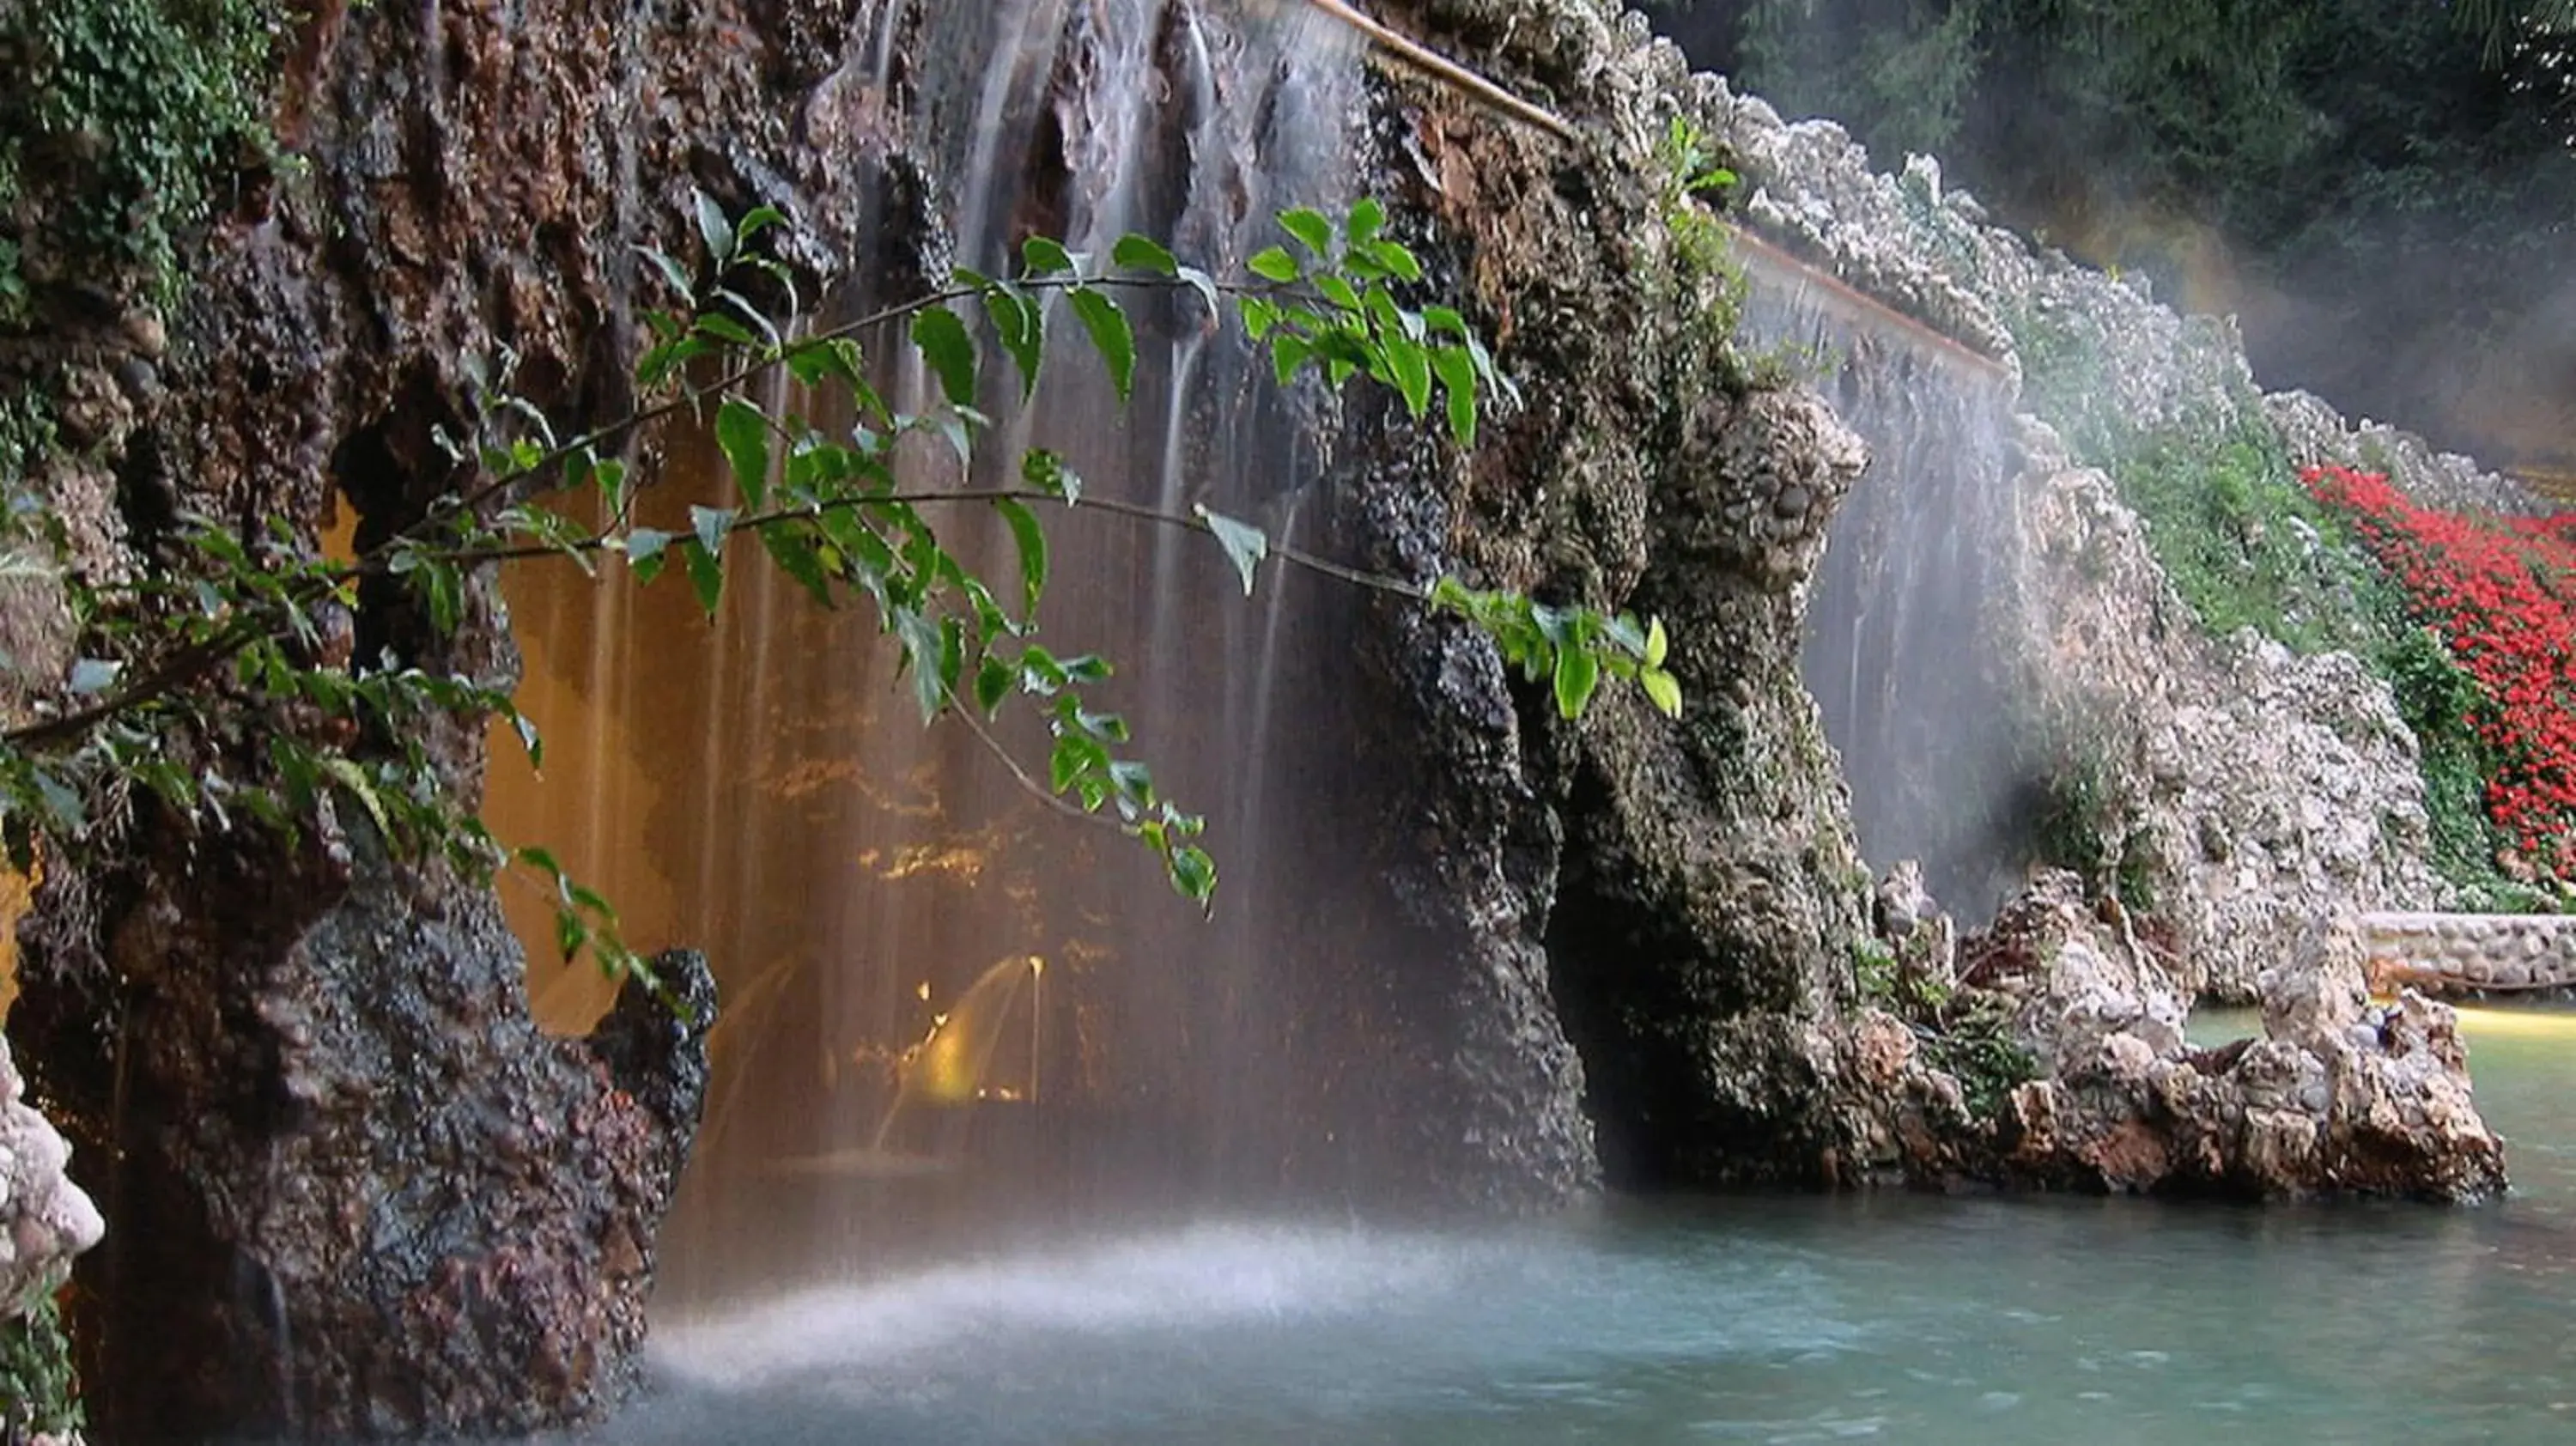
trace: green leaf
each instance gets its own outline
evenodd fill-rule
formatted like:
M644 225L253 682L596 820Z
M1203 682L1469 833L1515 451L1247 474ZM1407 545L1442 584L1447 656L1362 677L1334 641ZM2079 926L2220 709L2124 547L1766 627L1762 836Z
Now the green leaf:
M1678 680L1669 672L1653 666L1639 672L1638 680L1653 705L1668 717L1678 718L1681 714L1682 694Z
M926 725L938 716L946 697L940 674L943 644L942 631L936 623L915 609L899 607L895 614L895 632L911 672L916 701Z
M1025 274L1031 277L1046 277L1071 272L1076 269L1074 258L1060 242L1049 237L1032 235L1023 242L1022 250Z
M1267 537L1262 530L1200 506L1195 510L1198 516L1218 542L1238 572L1247 596L1253 592L1256 569L1268 552Z
M1286 284L1295 282L1301 274L1298 264L1283 247L1272 246L1254 255L1246 264L1255 275L1277 283Z
M1345 230L1353 247L1364 246L1375 240L1384 223L1385 213L1382 204L1373 198L1363 197L1351 206Z
M758 530L762 543L775 563L823 608L830 609L835 606L829 580L817 550L816 539L808 532L771 525Z
M996 285L981 292L982 301L1006 353L1011 357L1020 375L1023 403L1032 395L1041 369L1044 345L1043 308L1013 290Z
M1668 635L1658 616L1649 619L1642 657L1646 669L1660 669L1667 655L1669 644Z
M1174 887L1182 896L1205 906L1211 903L1217 880L1215 861L1204 849L1192 845L1173 849L1170 855L1169 871Z
M1170 251L1148 237L1131 233L1119 239L1112 250L1112 261L1120 267L1148 272L1168 278L1177 277L1179 272L1178 262Z
M1319 258L1329 259L1332 249L1332 227L1330 221L1320 213L1308 208L1292 208L1280 213L1278 218L1282 228Z
M723 509L692 505L689 509L693 532L698 543L712 555L720 556L723 545L737 514L734 509Z
M1276 379L1282 388L1291 384L1299 367L1313 354L1314 348L1305 337L1284 330L1273 333L1270 338Z
M612 458L598 462L592 475L611 517L622 516L626 509L629 473L626 464L620 460Z
M46 830L60 838L69 838L84 832L87 824L86 809L81 795L47 769L38 767L30 775L41 809L46 816Z
M1461 346L1443 346L1431 352L1431 362L1445 393L1447 420L1454 439L1462 447L1474 447L1477 427L1476 373L1472 356Z
M512 707L507 713L532 768L543 769L543 739L535 723Z
M911 330L912 340L939 378L950 403L961 408L972 407L976 396L977 362L974 345L962 321L944 306L933 306L916 315Z
M764 204L753 208L736 222L733 229L737 252L744 248L761 231L784 223L786 218L777 208Z
M702 191L693 191L694 211L700 234L710 253L720 265L729 261L734 253L735 229L719 203Z
M696 536L684 541L682 548L683 560L692 588L703 611L711 620L714 615L721 595L723 581L721 559Z
M634 248L654 269L678 296L687 298L693 295L693 281L690 275L674 258L655 248L639 245Z
M695 324L698 330L740 347L755 348L761 345L761 340L752 330L736 319L722 313L710 311L701 315Z
M1599 668L1598 661L1588 649L1577 646L1559 646L1554 674L1554 692L1561 716L1570 720L1581 716L1598 684Z
M1024 592L1024 616L1034 617L1048 577L1047 540L1037 518L1026 505L1013 498L998 498L993 504L1008 524L1018 548Z
M648 564L658 567L664 550L674 534L654 529L638 527L630 530L625 539L624 549L630 565L641 574Z
M358 763L346 756L327 755L319 758L319 766L331 779L337 782L361 804L373 822L380 836L391 842L394 837L394 830L375 787Z
M1016 678L1015 671L1009 663L998 657L988 654L980 664L974 686L976 703L988 719L995 715Z
M1059 453L1041 448L1025 451L1022 461L1022 477L1030 486L1069 505L1078 503L1082 490L1082 478L1065 463Z
M738 396L727 396L719 409L715 423L716 439L731 468L734 480L751 507L760 508L765 502L770 471L769 424L763 412Z
M1135 344L1129 323L1121 308L1106 294L1088 286L1072 291L1071 303L1108 368L1115 388L1122 402L1130 397L1135 366Z
M1379 265L1406 283L1418 283L1422 278L1423 272L1418 260L1410 250L1398 243L1380 240L1353 249L1364 251Z
M1346 279L1340 276L1327 273L1316 276L1316 287L1326 299L1342 309L1353 312L1360 312L1362 304L1358 293Z
M123 665L116 661L93 658L81 658L76 661L70 670L66 687L71 694L87 696L103 692L113 684Z
M1432 381L1430 358L1425 349L1398 336L1387 336L1383 352L1394 382L1411 415L1419 419L1429 404Z
M574 911L567 908L556 911L557 940L561 959L568 963L577 955L590 936L589 925Z

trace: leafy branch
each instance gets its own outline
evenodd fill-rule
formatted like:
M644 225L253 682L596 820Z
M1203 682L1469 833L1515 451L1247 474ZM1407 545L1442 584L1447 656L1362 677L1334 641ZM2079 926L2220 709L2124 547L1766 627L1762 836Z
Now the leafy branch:
M451 795L424 742L436 720L508 719L536 763L544 745L503 682L351 655L362 580L395 582L440 638L462 627L478 576L494 565L559 556L595 575L612 558L647 585L677 564L703 611L720 607L732 542L744 534L821 607L870 606L925 723L952 715L1051 807L1120 830L1154 853L1178 893L1209 906L1218 870L1199 840L1205 821L1161 795L1121 716L1092 705L1111 663L1041 641L1040 611L1052 567L1043 511L1073 507L1210 536L1250 591L1270 557L1459 616L1494 636L1504 656L1576 718L1606 675L1635 682L1667 714L1681 708L1660 622L1536 604L1515 594L1372 574L1274 541L1259 526L1200 507L1186 515L1085 493L1084 480L1053 450L1026 449L1008 485L969 485L995 421L985 398L1020 406L1039 388L1050 336L1068 311L1123 402L1133 390L1139 351L1121 293L1181 293L1219 320L1229 307L1284 387L1311 373L1335 390L1364 375L1424 419L1436 400L1452 440L1472 447L1483 405L1518 400L1477 335L1455 308L1404 304L1424 272L1367 200L1338 221L1302 208L1278 217L1288 242L1250 258L1251 281L1217 280L1144 236L1123 237L1103 260L1033 237L1008 278L961 270L927 295L824 330L790 335L802 307L791 273L759 244L785 218L764 206L735 219L701 196L695 210L704 277L658 250L641 253L682 304L645 317L653 340L635 364L639 407L569 439L511 385L514 358L471 369L471 436L440 436L462 478L448 499L347 563L318 558L279 520L246 539L216 522L191 518L167 564L111 586L63 576L84 653L33 717L0 735L0 837L23 868L41 847L78 852L143 792L193 826L297 829L335 795L350 801L406 856L441 856L478 879L515 866L551 896L564 955L588 951L615 974L640 968L606 899L571 879L545 849L504 847ZM636 521L637 479L615 449L639 429L684 417L708 428L726 464L727 495L689 508L684 531ZM949 550L932 518L958 506L992 509L1012 537L1017 576L988 581ZM916 412L879 387L868 342L897 327L937 390ZM815 407L856 420L833 428L756 398L753 387L783 369ZM992 730L1007 707L1030 715L1047 737L1043 762L1017 759ZM919 436L954 455L957 485L929 485L906 442ZM753 293L783 297L776 316Z

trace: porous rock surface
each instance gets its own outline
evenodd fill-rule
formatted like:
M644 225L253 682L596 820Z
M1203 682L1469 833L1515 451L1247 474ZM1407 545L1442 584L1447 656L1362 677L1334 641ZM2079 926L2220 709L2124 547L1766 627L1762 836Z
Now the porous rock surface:
M2094 821L2104 853L2147 895L2194 993L2248 1002L2262 970L2297 953L2316 916L2438 898L2415 743L2386 688L2348 653L2300 656L2250 630L2213 639L2157 567L2139 518L2119 502L2110 477L2051 456L2048 434L2035 424L2025 454L2042 462L2016 481L2018 535L2008 540L2013 591L2006 614L2020 640L2012 650L2033 728L2057 744L2061 767L2098 768Z
M2477 1113L2453 1010L2408 991L2386 1008L2369 1004L2361 929L2351 916L2317 920L2303 949L2262 978L2263 1035L2197 1050L2182 1032L2189 999L2167 964L2117 905L2090 902L2073 874L2046 873L1959 951L1961 987L2000 999L2014 1039L2036 1062L2036 1077L2012 1087L1979 1140L1903 1125L1889 1131L1907 1172L1932 1179L1969 1175L2031 1188L2284 1199L2341 1193L2472 1201L2504 1188L2504 1147ZM1883 1065L1893 1100L1949 1098L1938 1074L1925 1083L1900 1039Z
M1462 299L1522 385L1523 404L1487 420L1487 440L1463 463L1402 442L1377 446L1337 527L1357 554L1404 576L1453 572L1475 583L1664 618L1685 700L1678 721L1656 714L1634 688L1604 687L1581 722L1562 721L1546 688L1509 677L1490 643L1453 623L1392 604L1361 644L1397 726L1413 733L1427 764L1393 806L1413 826L1385 864L1416 916L1460 940L1519 996L1550 1000L1575 1051L1536 1116L1596 1134L1606 1176L1632 1184L1836 1179L1852 1153L1845 1007L1868 898L1835 762L1796 669L1799 623L1827 521L1863 462L1857 441L1812 394L1748 388L1728 372L1723 279L1693 269L1667 223L1655 139L1695 95L1678 52L1592 0L1430 0L1390 10L1434 45L1514 84L1585 128L1579 148L1516 130L1460 96L1402 83L1375 128L1373 174L1399 180L1398 221L1445 289Z
M2018 527L1978 544L2006 575L2021 729L2060 765L2099 765L2104 843L2152 898L2197 991L2250 1001L2259 972L2294 950L2307 919L2336 910L2435 908L2449 901L2434 871L2415 745L2385 687L2348 656L2299 657L2250 635L2210 640L2157 566L2140 522L2104 475L2082 467L2052 428L2025 416L2019 468L1994 482L2014 493ZM1741 214L1760 232L1866 292L1997 360L2029 390L2053 380L2054 420L2068 430L2181 429L2215 437L2246 425L2275 429L2295 461L2371 465L2428 502L2528 511L2533 500L2513 484L2383 426L2349 424L2311 396L2260 394L2230 321L2181 315L2155 301L2142 280L2109 277L1988 222L1973 196L1945 187L1937 163L1919 155L1884 173L1831 121L1785 122L1765 103L1701 78L1747 186Z
M0 1039L0 1323L18 1316L67 1277L75 1257L99 1243L105 1226L91 1198L69 1175L70 1146L58 1130L23 1097L24 1087L6 1039Z
M489 893L391 871L372 832L327 818L283 859L152 849L129 870L85 878L99 934L72 934L43 912L22 931L24 987L12 1025L46 1059L48 1088L100 1170L118 1230L90 1260L100 1301L78 1337L90 1352L91 1413L108 1439L189 1438L210 1422L336 1437L507 1430L598 1415L630 1386L658 1229L699 1114L714 993L702 958L675 952L655 961L681 1012L632 981L591 1041L545 1039L527 1014L520 952ZM152 1052L120 1071L120 1049Z
M116 1228L81 1264L74 1326L93 1420L109 1439L508 1432L596 1418L631 1382L656 1233L695 1115L695 1045L631 1022L602 1054L540 1036L526 1016L519 954L487 889L383 868L365 824L198 837L148 803L95 869L53 859L22 935L22 991L11 1018L21 1063L76 1144ZM103 579L164 538L176 515L285 519L310 541L332 505L354 510L361 546L409 525L457 476L432 433L468 434L476 368L513 354L516 386L569 432L626 411L636 308L668 301L644 290L639 243L686 255L693 187L738 212L831 174L809 137L837 114L801 110L854 22L855 2L658 5L578 0L555 7L324 5L299 11L283 51L275 126L297 169L251 161L186 259L191 285L175 316L39 296L48 325L0 359L0 381L40 384L75 404L37 481L70 520L74 561ZM492 680L517 667L496 596L479 590L452 641L371 587L356 612L354 650ZM480 789L481 720L453 720L421 740L468 798ZM803 237L846 237L859 199L818 183ZM183 762L252 780L264 766L256 740ZM10 599L13 627L47 603Z

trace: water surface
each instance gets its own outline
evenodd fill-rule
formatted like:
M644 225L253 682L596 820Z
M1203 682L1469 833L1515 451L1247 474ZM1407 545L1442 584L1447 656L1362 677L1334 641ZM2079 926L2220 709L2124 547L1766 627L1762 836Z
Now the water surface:
M1540 1224L1418 1231L1315 1221L1233 1221L1179 1225L1007 1253L894 1278L832 1283L733 1313L659 1323L654 1397L607 1433L632 1442L918 1443L1705 1442L2555 1442L2576 1440L2576 1270L2576 1014L2473 1010L2468 1016L2481 1105L2512 1142L2513 1198L2473 1209L2372 1205L2261 1209L2088 1199L1768 1196L1606 1205Z

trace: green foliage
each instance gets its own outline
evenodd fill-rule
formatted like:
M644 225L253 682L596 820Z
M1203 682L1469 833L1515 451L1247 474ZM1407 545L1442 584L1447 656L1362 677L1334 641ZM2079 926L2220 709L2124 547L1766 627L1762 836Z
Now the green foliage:
M1496 639L1507 665L1519 669L1527 683L1548 682L1562 718L1580 718L1604 674L1636 683L1656 708L1670 718L1680 716L1682 697L1679 682L1665 667L1669 640L1659 619L1649 619L1642 627L1632 615L1609 617L1587 609L1549 607L1515 593L1474 590L1452 578L1441 578L1428 597L1433 607L1465 618Z
M1898 957L1885 941L1872 934L1855 937L1852 947L1855 980L1863 1001L1891 1008L1897 1007L1900 976Z
M42 244L82 269L66 280L100 282L139 271L153 300L168 301L178 284L176 236L204 218L235 170L264 159L274 54L287 12L279 0L49 0L0 8L0 71L11 78L0 90L0 325L22 322L31 296L20 263L29 246ZM22 195L41 188L46 203L31 210L20 205ZM15 229L30 224L52 233L41 237Z
M1977 1119L1991 1119L2014 1088L2039 1076L2037 1059L2013 1037L2010 1000L1979 991L1967 991L1942 1011L1935 1022L1914 1027L1924 1062L1959 1079L1969 1112Z
M1958 1078L1971 1115L1988 1120L2015 1086L2039 1076L2036 1059L2015 1039L2011 1027L2012 1003L2008 998L1976 989L1957 990L1926 972L1906 968L1897 951L1872 934L1856 938L1852 946L1855 981L1861 1001L1893 1013L1908 1023L1925 1065Z
M541 848L504 846L448 792L425 743L438 719L507 719L535 761L544 743L498 682L346 653L362 581L393 582L438 636L461 628L489 565L552 558L653 583L674 558L703 610L719 607L735 543L747 536L820 606L872 609L926 724L947 717L972 730L1029 790L1065 812L1119 829L1155 855L1178 892L1207 906L1218 878L1200 820L1161 795L1122 718L1092 703L1112 665L1041 640L1040 611L1051 573L1044 516L1072 506L1208 534L1251 589L1263 565L1282 560L1462 616L1493 634L1511 662L1551 682L1566 717L1579 715L1603 675L1634 681L1668 714L1681 707L1662 625L1469 588L1372 576L1273 543L1257 526L1201 508L1186 516L1084 494L1082 479L1051 450L1023 452L1009 485L977 485L975 460L999 424L977 404L999 390L1027 397L1039 386L1054 302L1066 304L1121 397L1132 387L1136 340L1117 293L1186 290L1234 309L1285 385L1310 371L1335 388L1366 375L1424 417L1437 390L1451 439L1472 444L1482 402L1512 395L1479 338L1455 310L1396 299L1422 272L1411 251L1383 236L1384 211L1364 200L1339 222L1299 209L1279 218L1302 255L1275 246L1252 259L1253 282L1218 282L1142 236L1119 241L1105 266L1043 237L1027 241L1016 277L957 272L944 289L837 329L796 335L794 279L762 246L782 216L765 207L736 218L700 197L693 216L706 264L644 252L677 306L644 316L651 341L636 363L641 409L585 435L560 436L543 411L513 391L514 357L469 367L477 409L466 435L437 437L471 479L418 522L344 565L316 558L281 520L244 534L215 519L183 518L171 566L109 585L64 574L82 653L26 724L0 736L0 838L22 868L42 851L77 856L115 833L138 795L152 796L169 821L204 830L254 826L294 833L326 805L359 810L406 857L438 857L475 879L509 866L533 873L555 901L558 946L622 976L646 966L620 939L615 911ZM726 463L731 495L691 508L685 533L639 526L621 440L639 427L682 416L706 422ZM1017 574L999 591L948 550L936 519L957 507L994 509L1015 541ZM867 341L890 328L919 354L940 393L922 413L903 413L874 385ZM759 402L758 382L779 368L801 383L807 405L858 421L834 426ZM1043 760L1022 762L987 727L1012 707L1032 713L1048 740ZM954 457L953 476L895 460L915 436ZM786 298L778 317L750 298L763 286Z
M0 1323L0 1441L15 1442L40 1434L62 1435L80 1431L86 1423L77 1398L77 1383L69 1341L56 1303L49 1295L25 1315Z
M2435 867L2472 908L2517 911L2550 907L2546 896L2501 874L2496 858L2507 842L2488 818L2483 794L2496 762L2474 725L2475 689L2442 645L2409 617L2403 594L2353 538L2343 520L2301 485L2279 436L2261 421L2252 398L2239 396L2223 420L2191 418L2150 430L2104 410L2103 398L2114 397L2096 347L2074 331L2026 314L2015 326L2034 410L2059 429L2082 461L2108 469L2128 504L2141 515L2157 561L2204 626L2219 636L2247 627L2302 654L2338 649L2359 656L2388 686L2419 745ZM2051 857L2143 912L2151 910L2142 867L2106 842L2117 836L2094 779L2079 767L2061 771L2042 834Z
M1736 174L1721 164L1715 147L1696 123L1678 113L1670 118L1656 142L1655 161L1659 208L1677 261L1687 281L1711 280L1717 283L1722 311L1720 327L1731 335L1741 302L1742 279L1731 255L1728 231L1715 210L1738 182Z

